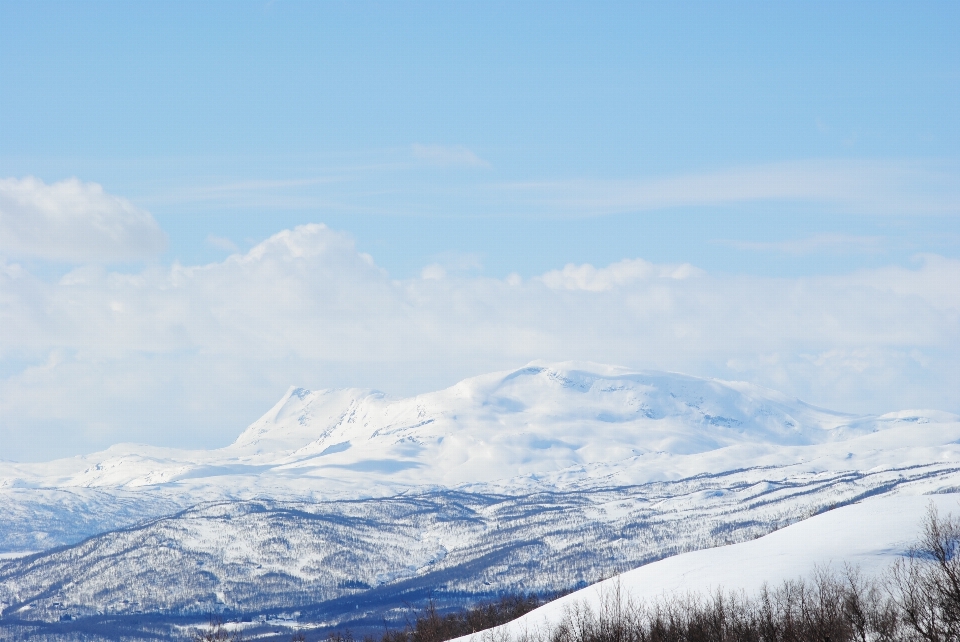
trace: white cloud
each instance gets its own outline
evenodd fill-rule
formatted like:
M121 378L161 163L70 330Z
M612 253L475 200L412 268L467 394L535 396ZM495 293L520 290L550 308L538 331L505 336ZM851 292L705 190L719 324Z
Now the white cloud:
M100 185L71 179L47 185L37 178L29 177L22 179L0 179L0 251L15 256L29 256L69 262L104 262L145 258L159 253L165 247L166 237L150 214L122 198L106 193Z
M479 253L465 253L447 252L433 256L437 260L421 269L421 279L443 279L449 274L461 274L483 268L482 258Z
M446 270L442 265L435 263L424 266L421 272L421 278L428 280L438 280L446 277Z
M659 265L636 259L605 266L571 265L528 280L512 275L504 280L476 277L394 280L354 246L350 237L317 224L278 233L247 252L205 266L150 268L134 274L119 274L100 267L80 267L53 284L12 263L0 264L0 363L7 374L0 381L0 458L43 457L59 446L66 453L126 440L187 445L225 444L274 402L291 383L308 387L370 386L400 395L435 389L474 374L521 365L532 360L589 360L755 381L840 410L879 412L912 406L960 411L955 392L960 386L960 260L923 255L911 269L895 266L843 275L792 279L712 275L687 265Z
M683 279L704 274L701 270L689 264L671 265L656 265L641 259L627 259L599 269L589 264L577 265L569 264L561 270L554 270L546 273L539 279L552 289L580 290L600 292L627 285L638 280L658 278Z
M429 164L441 167L467 167L484 168L489 167L489 163L478 156L472 151L462 146L453 146L414 144L410 148L413 157Z

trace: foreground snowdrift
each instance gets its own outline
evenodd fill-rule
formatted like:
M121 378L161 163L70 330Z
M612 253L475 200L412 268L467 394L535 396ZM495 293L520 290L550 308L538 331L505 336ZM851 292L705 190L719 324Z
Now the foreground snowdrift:
M925 512L931 504L943 513L960 511L960 494L879 497L829 511L752 541L682 554L635 569L570 594L535 610L512 622L488 631L461 638L459 642L514 639L539 631L548 631L559 623L570 609L587 606L596 613L604 602L619 594L622 600L648 604L693 593L708 596L720 589L746 592L752 596L765 584L773 587L785 581L806 578L818 567L842 570L843 565L856 566L865 576L880 577L910 548L920 535Z

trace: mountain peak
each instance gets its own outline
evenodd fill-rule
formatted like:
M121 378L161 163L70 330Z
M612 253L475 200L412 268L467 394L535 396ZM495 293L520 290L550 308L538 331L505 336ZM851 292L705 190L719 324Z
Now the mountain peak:
M845 436L867 432L867 427L850 428L850 416L818 409L784 395L745 383L700 378L676 373L633 370L617 366L577 362L533 362L521 368L470 377L446 389L403 399L390 399L380 392L363 389L309 391L292 387L277 404L239 437L230 450L242 455L272 458L290 469L328 475L336 471L339 479L357 473L385 474L393 479L429 477L437 483L458 483L554 471L564 467L619 460L650 452L687 455L744 443L791 446L821 443L835 439L841 425Z
M322 438L325 430L331 429L348 415L351 410L366 402L375 403L385 398L384 394L376 390L354 388L311 391L301 387L291 386L281 399L267 412L244 431L230 448L253 454L292 452Z

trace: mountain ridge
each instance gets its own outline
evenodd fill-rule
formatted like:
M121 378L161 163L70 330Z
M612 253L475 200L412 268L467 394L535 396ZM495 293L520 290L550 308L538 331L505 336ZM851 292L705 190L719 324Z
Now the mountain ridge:
M378 391L359 388L313 391L292 386L274 406L239 434L233 444L213 450L184 450L136 445L116 445L98 453L37 464L0 463L0 494L18 489L97 489L160 494L178 506L215 499L287 495L301 497L383 497L407 488L496 483L517 486L510 480L555 478L564 471L610 468L628 470L631 483L690 474L697 469L720 470L731 465L726 459L765 457L768 463L784 463L778 454L798 447L809 453L826 443L848 441L904 424L953 426L960 418L939 411L900 411L877 416L860 416L826 410L753 384L576 362L553 364L535 362L524 367L472 377L440 391L397 400ZM630 460L644 457L646 476ZM903 445L919 437L905 434Z

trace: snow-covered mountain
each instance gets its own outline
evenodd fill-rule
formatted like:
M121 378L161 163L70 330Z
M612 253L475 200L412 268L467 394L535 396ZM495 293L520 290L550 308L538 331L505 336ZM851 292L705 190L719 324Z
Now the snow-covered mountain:
M216 609L256 615L266 620L297 610L300 624L360 622L427 595L466 601L508 590L550 591L572 588L670 555L753 539L828 510L878 496L940 494L960 489L960 417L932 411L907 411L876 417L859 417L820 409L754 385L586 364L533 364L522 369L474 377L442 391L399 400L368 390L308 391L294 388L226 448L195 452L123 444L91 455L41 464L0 464L0 554L26 556L0 561L0 626L31 628L23 622L80 618L87 622L145 617L197 617Z
M537 365L468 379L445 390L396 401L372 390L327 390L312 392L294 387L268 412L225 448L197 453L123 444L92 455L36 465L0 464L0 487L25 486L137 488L162 486L238 488L255 488L254 478L267 485L296 478L298 486L366 495L372 482L391 487L485 482L528 474L551 473L571 466L623 460L633 456L656 453L683 455L707 452L739 444L799 446L834 442L877 430L884 418L860 418L823 410L751 384L700 379L679 374L640 372L592 364Z

